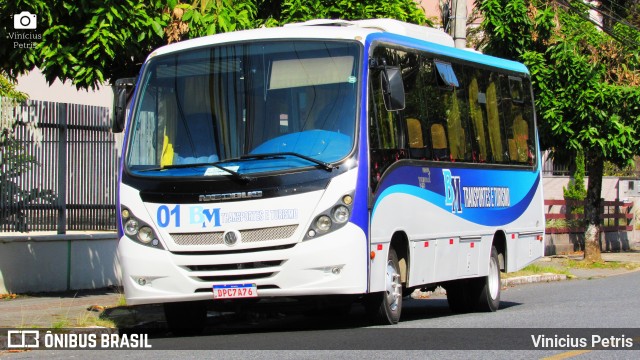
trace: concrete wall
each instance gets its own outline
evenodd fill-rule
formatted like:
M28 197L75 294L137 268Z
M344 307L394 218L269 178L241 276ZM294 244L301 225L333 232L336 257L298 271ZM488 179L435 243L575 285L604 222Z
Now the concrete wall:
M27 94L31 100L36 100L67 103L71 103L97 106L112 107L113 103L113 89L109 86L100 86L94 90L78 90L69 82L64 83L57 79L50 85L40 71L37 68L25 75L18 77L17 82L17 90L21 91Z
M546 234L545 239L545 256L567 254L584 250L584 233L572 233L570 234ZM609 252L632 251L640 251L640 232L634 229L633 231L624 232L608 232L601 234L602 251Z
M631 225L633 225L633 230L628 232L611 232L603 234L601 240L603 251L617 251L640 250L640 230L637 225L640 218L640 197L619 196L620 179L616 177L604 177L603 180L601 196L605 201L622 200L629 200L635 203L631 211L634 215ZM547 234L545 255L564 254L576 251L583 250L584 238L584 234ZM564 176L554 176L552 177L543 177L543 184L544 198L548 200L555 199L560 200L564 199L563 192L563 188L567 187L571 178ZM585 187L586 189L588 179L585 179Z
M0 293L17 293L59 291L82 289L94 289L120 285L121 273L116 254L117 242L116 233L87 234L72 233L65 235L48 235L0 234Z
M544 199L551 200L564 200L563 189L567 187L571 178L567 176L559 176L543 177L543 178L543 183ZM615 177L604 177L602 187L602 198L608 201L618 200L618 190L619 178ZM587 186L587 179L585 179L585 189Z

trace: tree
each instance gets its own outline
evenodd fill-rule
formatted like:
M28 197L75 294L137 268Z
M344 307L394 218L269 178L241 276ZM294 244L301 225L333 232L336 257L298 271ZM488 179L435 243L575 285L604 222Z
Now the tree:
M134 74L149 52L154 48L162 44L162 40L153 30L159 27L148 11L155 11L161 3L146 4L131 0L87 0L80 2L67 0L57 1L32 0L28 1L15 0L0 3L0 14L16 14L26 10L37 15L37 29L17 31L13 29L13 21L5 21L0 30L0 39L10 42L0 47L0 69L4 70L10 78L15 79L17 75L27 72L38 66L50 83L57 78L63 81L70 80L79 88L93 88L102 83L124 76ZM29 34L33 41L20 41L16 36Z
M567 204L567 214L584 214L584 207L582 204L586 197L586 188L584 187L585 165L585 159L582 151L578 151L575 158L575 170L573 174L573 179L570 180L568 185L565 189L563 186L563 193L565 200L570 200L581 203L580 205L570 204L572 205Z
M112 83L118 78L135 76L146 57L153 49L168 43L223 32L267 26L273 26L316 18L337 18L353 20L367 18L388 17L420 24L428 23L424 14L413 0L377 0L373 1L329 0L194 0L190 2L174 0L149 0L141 2L133 0L85 0L81 2L69 0L54 1L36 0L10 0L0 2L0 13L12 15L27 11L37 15L37 30L17 31L13 29L13 21L5 21L0 28L0 68L11 80L38 66L50 83L57 79L70 81L79 88L93 88L103 83ZM28 34L28 40L16 38Z
M554 148L558 151L571 152L583 151L588 162L588 182L585 218L587 225L585 236L585 259L589 261L601 261L599 241L601 230L599 215L603 171L605 159L617 165L624 165L640 153L639 127L640 123L640 76L638 52L640 47L634 42L620 42L621 38L640 38L636 29L616 25L603 31L588 20L588 7L581 2L572 0L477 0L477 4L485 17L482 24L487 36L485 44L487 52L523 62L528 66L532 74L542 148Z

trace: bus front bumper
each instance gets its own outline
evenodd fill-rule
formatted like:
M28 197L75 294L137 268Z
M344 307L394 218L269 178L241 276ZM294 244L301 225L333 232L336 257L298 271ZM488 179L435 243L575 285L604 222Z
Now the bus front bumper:
M259 251L230 254L206 254L195 252L177 254L144 246L124 237L119 241L118 252L119 260L123 270L123 284L128 305L213 299L213 285L256 284L258 297L289 297L313 295L360 294L366 292L368 253L365 235L360 228L350 223L338 230L314 239L300 242L289 248L269 251Z

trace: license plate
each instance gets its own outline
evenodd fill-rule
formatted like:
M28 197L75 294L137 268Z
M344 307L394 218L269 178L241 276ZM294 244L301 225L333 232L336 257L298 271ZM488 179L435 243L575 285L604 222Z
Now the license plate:
M257 288L256 284L229 284L225 285L213 285L213 299L231 299L240 298L257 297Z

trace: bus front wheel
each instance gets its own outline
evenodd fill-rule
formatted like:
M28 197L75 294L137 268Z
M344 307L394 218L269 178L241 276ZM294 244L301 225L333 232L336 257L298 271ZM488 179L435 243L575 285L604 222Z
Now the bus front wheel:
M402 306L402 286L400 278L400 269L397 255L394 249L390 247L385 272L385 290L381 293L370 294L365 302L365 308L370 319L379 324L390 325L398 323L401 314Z
M193 301L189 302L165 303L164 310L165 316L169 330L176 336L186 336L199 334L203 331L206 324L207 314L207 303L200 301Z

